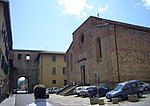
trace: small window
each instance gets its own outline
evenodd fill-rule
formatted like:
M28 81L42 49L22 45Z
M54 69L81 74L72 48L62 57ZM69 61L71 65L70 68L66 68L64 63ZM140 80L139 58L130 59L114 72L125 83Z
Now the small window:
M66 54L64 57L64 62L66 62Z
M52 84L56 84L56 80L52 80Z
M63 67L62 71L63 75L66 75L66 67Z
M68 85L67 84L67 80L64 80L64 86Z
M22 54L18 54L18 59L22 59Z
M102 50L101 45L101 40L98 36L96 39L96 54L97 62L99 62L102 57L102 51L101 48Z
M26 60L29 61L31 59L30 54L27 54L26 56Z
M80 40L82 41L80 41L82 45L84 42L84 34L82 34Z
M56 75L56 67L52 67L51 73L52 75Z
M52 57L52 62L56 62L56 56L54 54Z

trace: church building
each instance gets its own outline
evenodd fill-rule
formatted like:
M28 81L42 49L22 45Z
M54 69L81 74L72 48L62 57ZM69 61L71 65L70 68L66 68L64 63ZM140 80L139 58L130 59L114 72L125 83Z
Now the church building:
M96 17L90 16L86 21L73 32L73 40L68 50L67 51L67 60L68 58L67 64L69 76L68 80L70 84L82 84L103 85L114 86L116 83L129 80L136 79L143 81L149 82L150 80L150 28L120 22L104 19Z

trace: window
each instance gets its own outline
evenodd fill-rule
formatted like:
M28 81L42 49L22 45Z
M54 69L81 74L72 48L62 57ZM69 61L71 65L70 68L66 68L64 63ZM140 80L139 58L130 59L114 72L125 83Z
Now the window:
M71 52L70 57L70 68L72 72L73 69L73 54Z
M56 75L56 67L52 67L51 73L52 75Z
M18 54L18 59L22 59L22 54Z
M80 40L81 44L85 43L84 42L84 34L82 34Z
M66 75L66 67L63 67L62 71L63 75Z
M129 85L125 85L123 89L123 90L127 90L131 88L130 87Z
M30 54L27 54L26 56L26 60L29 61L31 59Z
M66 54L64 57L64 62L66 62Z
M67 80L64 80L64 86L68 85L67 84Z
M4 42L5 33L6 35L5 28L5 24L3 20L2 23L2 33L3 40Z
M101 60L99 59L102 58L101 43L101 41L99 37L97 37L96 40L96 53L97 61Z
M52 80L52 84L56 84L56 80Z
M52 62L56 62L56 56L54 54L52 57Z

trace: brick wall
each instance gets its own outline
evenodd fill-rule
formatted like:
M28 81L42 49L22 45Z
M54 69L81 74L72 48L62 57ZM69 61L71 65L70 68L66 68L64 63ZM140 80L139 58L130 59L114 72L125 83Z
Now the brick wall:
M145 81L149 81L150 77L149 78L150 71L149 73L150 67L150 29L145 28L137 27L133 25L119 23L119 22L110 21L91 17L83 23L73 34L73 41L70 47L67 52L68 59L68 61L69 80L71 84L74 81L78 84L82 83L81 79L82 77L81 70L81 66L85 65L85 83L96 84L95 79L96 79L100 82L99 84L113 85L118 82L133 79L137 79ZM96 47L96 40L99 36L101 44L102 57L97 62ZM72 60L71 58L70 60L71 56L72 54Z

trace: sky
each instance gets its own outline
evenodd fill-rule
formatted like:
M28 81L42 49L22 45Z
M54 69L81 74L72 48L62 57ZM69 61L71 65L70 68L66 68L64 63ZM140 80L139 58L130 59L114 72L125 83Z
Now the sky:
M102 18L132 24L146 27L150 28L150 0L9 0L10 2L10 6L11 24L13 40L13 49L37 50L58 51L62 52L66 52L68 49L72 41L72 34L85 20L91 16L97 16L98 12L99 13L99 17Z

